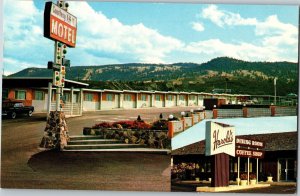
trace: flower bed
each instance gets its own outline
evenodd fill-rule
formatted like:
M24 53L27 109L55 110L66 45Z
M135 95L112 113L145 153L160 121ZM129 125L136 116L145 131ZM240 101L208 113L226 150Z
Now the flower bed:
M167 121L162 121L160 122L156 122L151 125L142 121L121 121L113 123L102 122L93 126L92 128L86 127L83 130L83 135L96 135L104 139L116 139L128 144L143 144L150 148L171 149L171 140L167 137L168 130L154 130L152 129L158 126L167 127Z

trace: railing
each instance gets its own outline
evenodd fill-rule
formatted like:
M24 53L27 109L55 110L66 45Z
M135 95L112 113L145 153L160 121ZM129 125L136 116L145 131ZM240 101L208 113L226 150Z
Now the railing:
M80 108L80 103L72 103L68 102L64 104L62 110L64 111L65 115L79 115L81 114L80 110L81 106ZM57 103L53 102L51 104L51 111L55 111L56 109L56 104Z
M271 109L269 108L247 108L247 117L258 117L267 116L271 116Z
M218 109L218 117L221 118L230 118L243 117L243 111L240 109Z
M206 117L206 111L204 111L200 112L190 113L189 116L185 116L181 117L181 120L171 121L168 122L168 134L169 138L172 138L176 133L181 132L187 129L200 122Z
M214 109L213 112L213 117L211 118L227 118L254 117L273 116L296 116L297 114L297 108L295 107L287 107L275 106L271 106L268 108L251 108L245 107L241 109Z
M276 111L275 116L293 116L297 115L297 108L295 107L276 107Z

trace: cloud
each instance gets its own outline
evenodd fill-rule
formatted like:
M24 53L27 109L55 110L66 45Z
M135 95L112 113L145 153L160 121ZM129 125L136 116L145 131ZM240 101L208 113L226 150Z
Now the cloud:
M130 25L123 24L117 18L108 18L102 13L95 10L86 2L70 2L69 13L75 13L78 20L77 44L75 49L69 49L67 56L71 61L71 65L104 64L109 63L140 62L163 63L166 56L174 50L181 48L184 44L183 42L170 36L163 35L156 30L148 27L141 23ZM4 0L4 56L10 59L10 63L6 62L4 65L6 69L12 72L20 71L22 68L16 66L10 67L6 66L13 63L12 58L17 62L31 62L39 65L44 64L53 59L53 41L43 37L43 10L39 10L32 1Z
M244 60L249 61L267 61L271 62L280 61L295 61L295 53L289 54L285 53L288 52L272 46L262 46L244 42L236 43L228 43L224 42L219 39L211 39L197 42L193 42L187 45L184 50L187 52L205 56L206 54L212 58L219 56L226 56Z
M98 51L99 56L103 53L109 52L123 56L128 56L132 57L132 61L162 63L167 54L182 47L184 43L177 39L170 36L165 36L161 34L156 30L147 27L142 23L131 25L122 24L118 19L106 17L103 13L95 11L90 5L85 2L70 2L70 13L75 12L78 19L78 25L80 29L78 34L77 47L91 50Z
M245 60L260 61L283 61L281 60L297 61L298 30L297 27L291 24L281 22L276 15L272 15L261 21L255 18L244 18L239 14L220 9L215 5L211 5L203 9L201 13L197 15L200 18L209 20L216 25L223 28L228 26L238 28L238 26L246 26L253 27L253 35L257 38L252 42L246 43L242 41L238 41L238 43L228 42L221 41L219 38L190 43L186 48L187 51L201 54L202 53L211 53L229 56Z
M205 28L204 27L202 23L198 22L192 22L192 28L196 31L200 32L204 31Z
M3 59L4 71L5 75L9 75L16 72L15 70L17 70L19 71L30 67L45 68L46 66L42 64L33 63L31 62L27 62L23 60L16 60L18 59L4 57Z
M219 8L215 5L210 5L202 10L202 12L199 16L205 19L207 19L219 26L222 27L223 27L226 25L255 25L258 23L257 22L256 18L244 18L239 15L241 14L238 14L230 12L223 10L217 9Z

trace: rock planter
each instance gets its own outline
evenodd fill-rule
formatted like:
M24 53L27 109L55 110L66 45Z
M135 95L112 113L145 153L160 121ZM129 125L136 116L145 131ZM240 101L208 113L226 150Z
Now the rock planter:
M108 139L116 139L128 144L145 144L147 147L152 148L167 149L171 149L171 141L167 136L168 131L166 130L139 130L135 129L107 128L95 128L85 127L83 130L83 135L95 135L101 137L99 138Z
M250 181L250 185L256 185L256 179L251 179Z
M273 182L272 178L274 178L272 176L268 176L267 178L267 182Z
M246 180L241 180L240 183L241 181L241 186L246 186L248 181Z

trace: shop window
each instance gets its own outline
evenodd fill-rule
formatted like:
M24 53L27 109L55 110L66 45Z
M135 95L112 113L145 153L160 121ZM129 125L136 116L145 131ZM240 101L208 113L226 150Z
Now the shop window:
M42 91L35 91L35 100L44 100L44 92Z
M172 101L172 97L174 97L172 95L168 95L167 99L169 100L167 101Z
M156 101L161 101L161 96L160 95L156 95L156 97L155 95Z
M86 93L84 97L84 101L93 101L93 94L91 93Z
M238 163L234 163L234 172L237 172L238 171L237 167L238 169Z
M25 100L26 98L26 91L24 90L16 90L15 93L15 99L20 100Z
M211 172L211 163L209 161L207 164L207 172Z
M107 94L106 96L106 100L109 101L113 101L113 94Z
M141 100L144 101L148 100L147 99L146 95L142 94L141 96Z
M203 100L205 98L202 96L198 96L199 101L200 100Z
M179 100L184 101L185 99L184 100L184 95L180 95L179 98Z
M124 100L127 101L132 101L132 96L129 94L125 94L124 96Z

